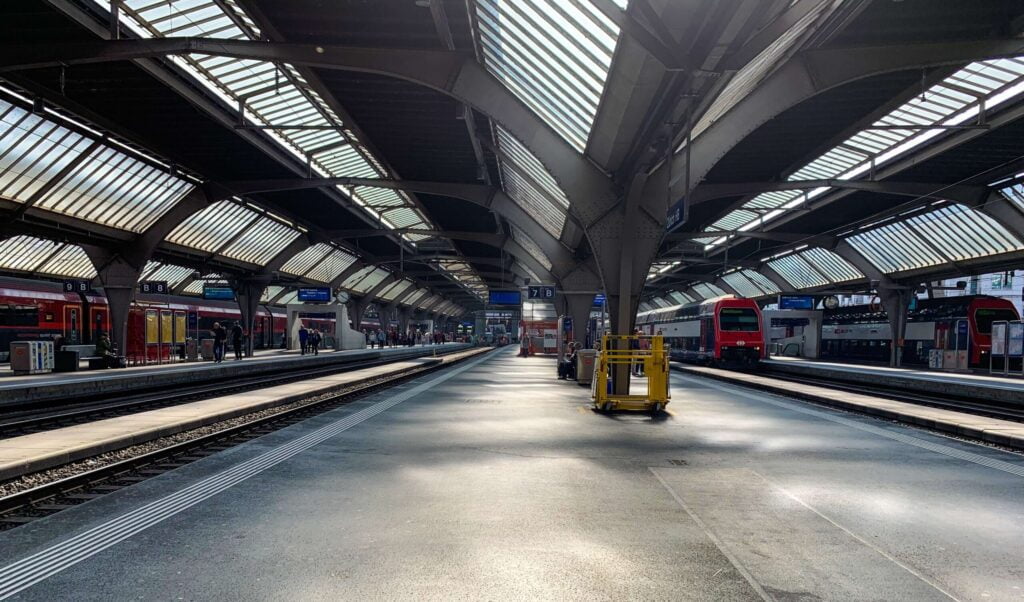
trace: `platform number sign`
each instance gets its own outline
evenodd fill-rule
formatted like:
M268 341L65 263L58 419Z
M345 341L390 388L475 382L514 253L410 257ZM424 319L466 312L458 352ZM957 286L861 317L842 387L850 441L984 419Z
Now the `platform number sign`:
M168 294L168 283L165 281L141 281L139 284L139 292L145 294Z
M555 286L550 286L539 285L537 286L528 286L528 299L532 299L553 300L555 296Z
M63 280L63 290L68 293L85 293L89 291L89 282L84 280Z

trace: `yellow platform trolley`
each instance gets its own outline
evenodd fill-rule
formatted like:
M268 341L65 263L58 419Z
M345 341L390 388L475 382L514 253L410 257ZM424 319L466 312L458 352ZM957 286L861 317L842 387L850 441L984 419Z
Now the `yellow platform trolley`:
M597 359L592 386L592 396L595 409L602 411L624 410L645 411L655 414L662 412L670 401L669 374L669 354L661 335L604 335ZM640 365L643 370L643 377L631 377L631 389L646 386L646 391L625 395L615 395L614 390L615 373L627 375L633 374Z

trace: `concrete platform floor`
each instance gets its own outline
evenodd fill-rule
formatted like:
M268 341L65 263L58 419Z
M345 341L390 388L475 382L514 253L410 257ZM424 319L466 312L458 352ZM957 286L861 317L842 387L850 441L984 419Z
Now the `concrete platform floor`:
M518 359L510 349L431 375L0 536L0 595L27 600L375 600L379 599L938 600L1024 600L1024 458L893 424L674 374L672 414L656 421L644 415L599 415L587 409L588 389L555 380L552 359Z

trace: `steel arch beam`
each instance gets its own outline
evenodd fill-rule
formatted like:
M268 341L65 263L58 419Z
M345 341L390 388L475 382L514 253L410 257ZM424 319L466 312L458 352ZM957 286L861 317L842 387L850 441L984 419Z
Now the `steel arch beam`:
M341 177L333 178L284 179L222 182L217 184L224 195L249 194L259 192L275 192L331 186L359 186L405 190L458 198L491 210L501 215L520 228L537 243L553 265L552 272L557 275L573 270L578 262L570 251L506 194L498 188L486 185L476 184Z
M719 198L754 195L767 192L797 190L812 190L818 188L836 188L902 196L923 197L951 200L963 203L971 204L987 197L990 188L978 185L862 180L820 179L822 180L801 180L774 182L761 182L710 184L701 184L693 192L687 202L691 206L700 204Z
M671 185L671 198L679 199L692 192L724 155L764 123L806 100L841 85L884 73L967 63L972 61L1013 57L1024 53L1024 39L1010 38L975 41L811 50L797 54L765 79L755 90L739 101L719 119L711 124L694 139L690 151L690 168L687 176L685 152L677 153L672 160L671 171L673 176L670 183L666 174L651 178L653 184ZM659 166L658 172L668 172L667 162Z
M476 62L472 55L453 51L368 48L258 41L197 38L163 38L159 39L128 39L62 44L28 45L4 48L0 55L0 72L51 66L120 61L188 54L202 54L260 61L280 62L317 68L362 72L394 77L429 87L464 102L492 118L510 132L541 161L566 193L573 205L573 209L587 225L618 203L618 198L611 180L529 109L508 89Z

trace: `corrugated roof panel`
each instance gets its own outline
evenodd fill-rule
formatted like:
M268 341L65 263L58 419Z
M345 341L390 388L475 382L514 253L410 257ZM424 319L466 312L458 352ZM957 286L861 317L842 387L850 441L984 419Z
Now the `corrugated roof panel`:
M82 248L76 245L63 244L60 249L41 265L36 270L41 273L57 275L83 279L91 279L96 277L97 273L91 261Z
M791 255L770 261L767 264L773 269L792 286L797 289L810 288L829 284L829 280L815 269L803 258L797 255Z
M163 264L155 262L149 262L146 267L140 280L157 281L166 281L169 287L175 287L187 278L193 275L195 270L187 267L171 264Z
M575 148L583 152L593 124L618 37L618 28L589 2L566 2L559 0L476 0L475 4L484 63L488 70Z
M301 234L298 230L271 218L262 216L254 223L245 228L233 242L221 251L222 255L253 264L264 264L284 249L296 238Z
M512 223L512 235L514 240L521 246L540 264L547 270L551 269L552 265L551 261L535 241L517 226ZM536 277L535 273L533 276Z
M925 241L905 222L895 222L848 237L847 241L869 261L885 273L891 273L946 263L945 257L932 245Z
M79 158L91 145L93 141L53 122L0 99L0 196L19 202L27 201L71 162Z
M382 268L374 267L373 270L366 274L365 277L351 287L356 292L365 294L391 274L388 271Z
M85 252L79 246L23 235L0 240L0 268L31 273L37 273L74 278L89 279L96 277L95 269Z
M739 295L748 298L755 298L764 294L762 290L751 282L742 272L734 272L722 276L723 281Z
M291 258L282 266L281 271L297 276L301 276L333 251L333 247L325 243L318 243L308 247Z
M865 277L863 273L838 254L823 248L815 247L801 252L800 256L808 262L819 272L835 283L844 282Z
M340 249L336 248L314 267L304 274L304 277L321 282L326 283L332 282L337 277L356 261L356 257Z
M245 228L253 224L259 215L253 211L233 201L226 200L217 202L190 216L169 233L165 240L173 243L211 253L216 252L235 237Z
M780 292L779 286L773 281L765 275L753 270L746 269L742 271L749 281L764 292L763 293L767 295L776 294Z

